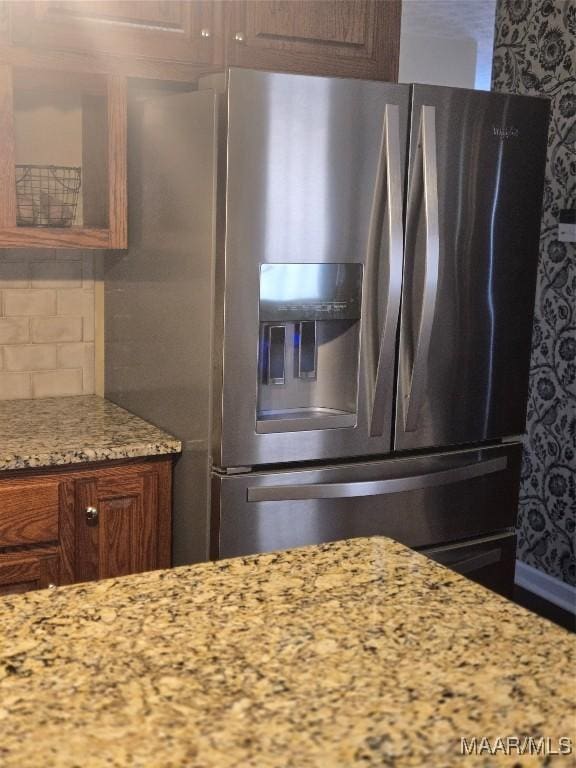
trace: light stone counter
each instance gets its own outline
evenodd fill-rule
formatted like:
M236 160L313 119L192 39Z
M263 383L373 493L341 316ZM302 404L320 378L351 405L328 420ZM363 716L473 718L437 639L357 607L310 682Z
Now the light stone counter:
M98 396L74 396L29 400L16 400L0 401L0 471L42 467L167 454L181 452L181 443L173 437L121 408Z
M0 765L4 768L94 767L199 768L333 768L399 766L542 765L545 757L461 756L460 738L548 737L553 750L559 737L574 736L574 636L387 538L370 538L144 574L0 599ZM552 756L547 764L570 765L569 758Z

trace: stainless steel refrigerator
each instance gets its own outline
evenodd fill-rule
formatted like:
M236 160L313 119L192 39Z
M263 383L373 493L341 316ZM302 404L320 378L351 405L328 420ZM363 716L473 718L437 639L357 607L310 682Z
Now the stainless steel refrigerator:
M109 398L179 436L185 445L175 473L174 562L256 553L362 535L389 535L504 592L511 587L522 434L524 429L548 114L547 100L456 89L231 69L226 77L202 80L194 91L136 88L131 93L129 119L129 251L105 259L106 394Z

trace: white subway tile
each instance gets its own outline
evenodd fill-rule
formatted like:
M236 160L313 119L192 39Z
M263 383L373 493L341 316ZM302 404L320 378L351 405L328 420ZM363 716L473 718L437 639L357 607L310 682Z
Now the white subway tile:
M28 251L24 251L20 248L12 249L6 249L2 248L0 251L0 262L9 261L28 261Z
M77 260L73 261L45 261L33 262L31 265L31 274L34 286L38 288L78 288L82 286L82 261Z
M83 318L83 340L86 342L94 342L95 338L95 323L93 315L91 318Z
M30 286L30 276L29 265L26 259L22 261L10 261L0 262L0 288L26 288Z
M78 317L48 317L46 318L33 318L31 322L32 341L36 343L67 342L81 341L83 332L82 323L82 318Z
M89 290L61 289L57 293L57 315L92 317L94 310L94 292Z
M0 344L19 344L29 341L29 318L0 318Z
M84 251L80 249L69 249L66 248L62 249L55 249L54 253L56 259L64 261L77 260L81 260Z
M4 297L4 314L7 316L31 316L54 315L56 311L56 292L53 290L29 289L6 289L3 291Z
M83 255L82 260L82 287L86 289L94 289L94 281L95 275L94 262L95 258L93 254L88 253Z
M77 343L73 343L59 344L57 348L57 368L85 368L94 365L94 344L81 342Z
M62 370L38 372L31 374L32 386L32 394L34 398L82 394L82 372L80 368L76 370Z
M0 372L0 400L9 399L14 399L29 398L32 396L31 383L31 378L30 374L26 373Z
M47 249L35 248L27 252L29 256L31 262L40 261L47 261L55 259L56 253L56 249Z
M93 361L92 364L87 366L82 369L83 381L83 394L95 394L95 366Z
M4 351L5 369L9 371L31 371L47 369L55 369L57 365L56 345L39 344L37 345L17 345L5 346Z

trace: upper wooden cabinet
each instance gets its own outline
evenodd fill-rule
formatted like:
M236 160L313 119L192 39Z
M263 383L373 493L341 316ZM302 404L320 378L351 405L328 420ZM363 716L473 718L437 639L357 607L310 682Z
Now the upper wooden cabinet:
M126 163L127 122L127 83L125 77L113 74L78 73L0 65L0 247L26 247L123 249L127 247Z
M227 20L227 64L260 69L273 69L305 73L397 81L398 65L401 2L397 0L273 0L258 2L251 0L239 0L231 4Z
M8 4L8 35L10 44L33 51L39 56L46 51L87 56L105 71L121 71L127 74L174 79L192 79L199 69L223 68L222 42L222 3L208 0L21 0L12 0Z
M398 66L401 3L397 0L234 0L227 2L214 0L0 0L0 13L4 2L4 23L0 15L0 61L19 64L44 65L57 68L120 73L126 75L177 80L195 80L201 73L222 71L226 65L304 73L396 81Z
M221 71L228 65L258 69L396 81L398 70L401 0L395 0L139 0L0 0L0 247L32 247L121 249L127 247L126 153L127 133L127 77L193 82L204 74ZM45 217L41 207L59 212L60 200L49 190L42 189L39 203L25 190L17 166L58 166L65 173L81 173L80 200L70 227L70 218L61 227L58 215ZM54 118L60 115L66 131L55 127ZM32 131L40 132L41 140L35 142ZM34 208L33 214L22 212L23 207Z

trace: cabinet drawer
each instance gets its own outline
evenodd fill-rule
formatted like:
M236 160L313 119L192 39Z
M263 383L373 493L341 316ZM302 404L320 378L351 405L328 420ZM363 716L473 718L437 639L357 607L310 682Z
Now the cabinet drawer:
M19 552L4 554L0 553L0 596L21 593L34 589L39 589L57 585L59 581L59 557L55 548L39 547L39 551Z
M58 478L48 480L35 480L0 483L0 547L14 546L54 541L58 539L59 483Z

